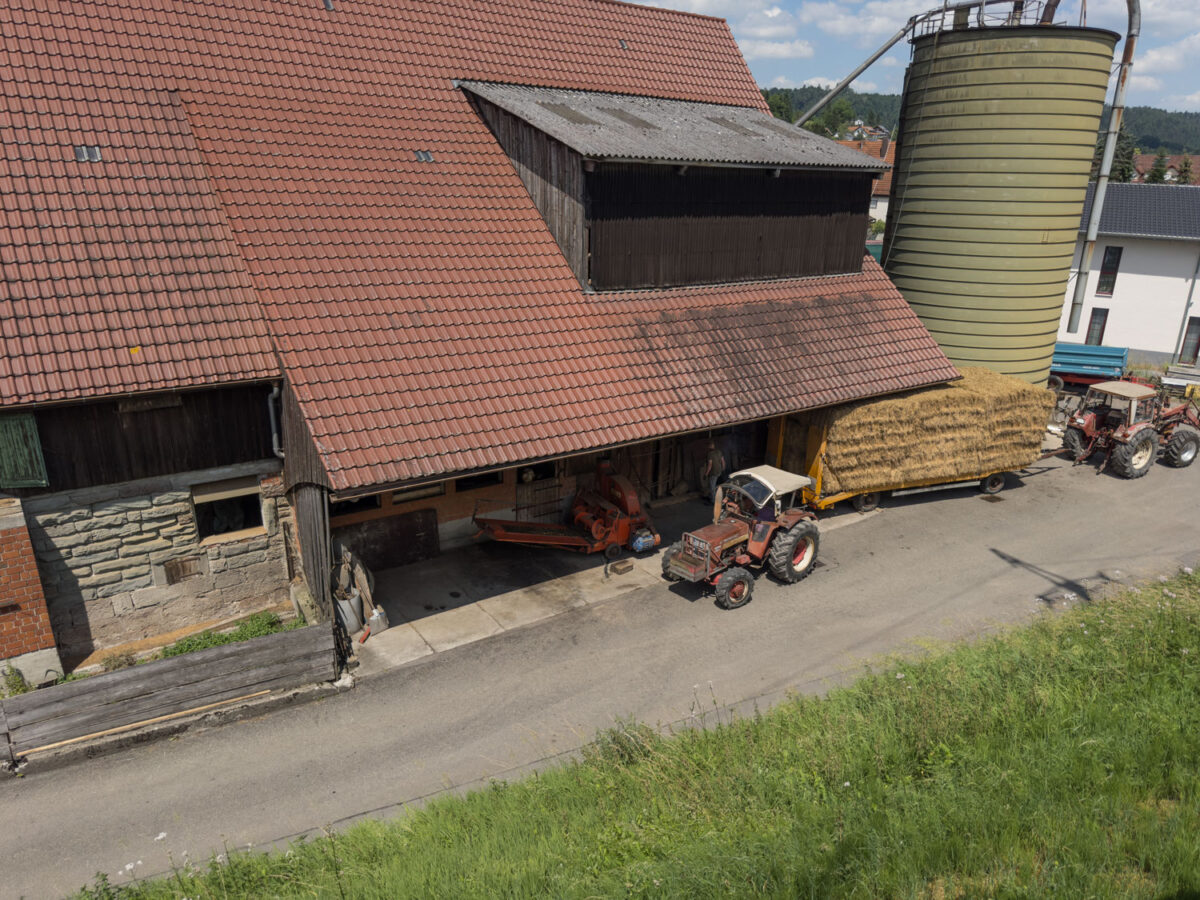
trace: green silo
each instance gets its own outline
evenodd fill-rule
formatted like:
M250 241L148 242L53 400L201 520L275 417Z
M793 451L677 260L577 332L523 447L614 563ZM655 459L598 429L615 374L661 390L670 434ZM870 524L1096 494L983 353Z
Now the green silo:
M984 366L1042 384L1046 379L1063 305L1117 34L1099 29L1031 25L941 31L915 38L906 83L883 257L886 271L952 361L957 365Z

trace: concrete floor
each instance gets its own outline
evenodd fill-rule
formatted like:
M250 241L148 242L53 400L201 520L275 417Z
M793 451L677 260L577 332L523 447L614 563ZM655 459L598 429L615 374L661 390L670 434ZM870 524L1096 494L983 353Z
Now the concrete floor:
M356 635L354 646L360 664L355 676L368 677L421 658L481 640L590 605L600 604L634 591L663 584L659 551L622 556L634 562L632 570L619 573L607 565L603 555L501 543L483 538L473 546L451 550L433 559L377 572L373 600L385 610L391 627L360 643ZM654 508L650 514L666 548L683 534L710 521L712 506L707 500L691 497ZM845 505L822 515L821 526L826 531L866 518Z

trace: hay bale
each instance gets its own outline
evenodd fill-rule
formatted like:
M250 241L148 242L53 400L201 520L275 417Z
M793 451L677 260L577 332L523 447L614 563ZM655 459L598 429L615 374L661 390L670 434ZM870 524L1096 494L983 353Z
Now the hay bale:
M809 421L826 432L822 494L870 491L923 482L966 480L991 472L1020 469L1038 459L1042 437L1054 403L1054 393L984 368L963 368L961 380L945 385L836 407L814 413Z

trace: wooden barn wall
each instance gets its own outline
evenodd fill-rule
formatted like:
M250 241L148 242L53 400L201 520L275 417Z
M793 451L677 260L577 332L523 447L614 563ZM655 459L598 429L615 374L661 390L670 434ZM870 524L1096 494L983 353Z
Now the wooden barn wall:
M768 169L690 168L681 176L675 167L609 163L586 175L590 212L590 282L596 290L657 287L857 272L861 270L872 183L872 174L783 171L775 178Z
M290 493L300 547L303 571L307 585L314 598L327 613L332 613L331 573L333 564L328 513L328 500L326 491L323 487L312 484L299 484Z
M210 390L150 395L124 399L35 409L37 427L49 485L44 488L29 488L12 491L26 497L273 458L268 402L271 384L258 384Z
M585 285L587 246L584 222L584 189L581 159L577 153L507 112L480 98L473 97L481 117L491 130L508 156L576 276Z
M313 484L329 487L328 477L290 383L285 381L281 394L281 428L285 462L284 467L286 484L289 489L298 484Z

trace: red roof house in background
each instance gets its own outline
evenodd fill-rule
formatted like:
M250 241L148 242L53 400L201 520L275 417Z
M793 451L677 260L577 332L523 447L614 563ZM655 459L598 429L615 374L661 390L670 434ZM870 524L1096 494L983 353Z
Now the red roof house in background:
M620 98L655 97L770 117L757 87L723 20L605 0L302 0L201 4L179 0L49 0L0 9L6 51L0 66L3 212L0 383L5 408L20 409L166 390L283 379L288 485L315 485L339 498L753 420L953 379L955 372L877 264L830 275L594 292L573 269L517 167L463 82L611 93L621 119L652 141L664 122L638 122ZM704 108L694 112L735 139L770 141L769 129ZM541 101L579 133L599 133L594 118ZM755 178L801 177L803 162L772 167L758 160ZM855 178L861 164L835 155L817 166ZM682 177L709 157L656 159ZM642 160L603 159L613 172ZM584 178L592 178L595 161L582 152Z
M841 145L864 153L885 163L887 167L874 182L872 189L871 217L880 221L886 221L892 178L892 168L895 162L896 142L887 138L879 140L847 140L837 141Z

